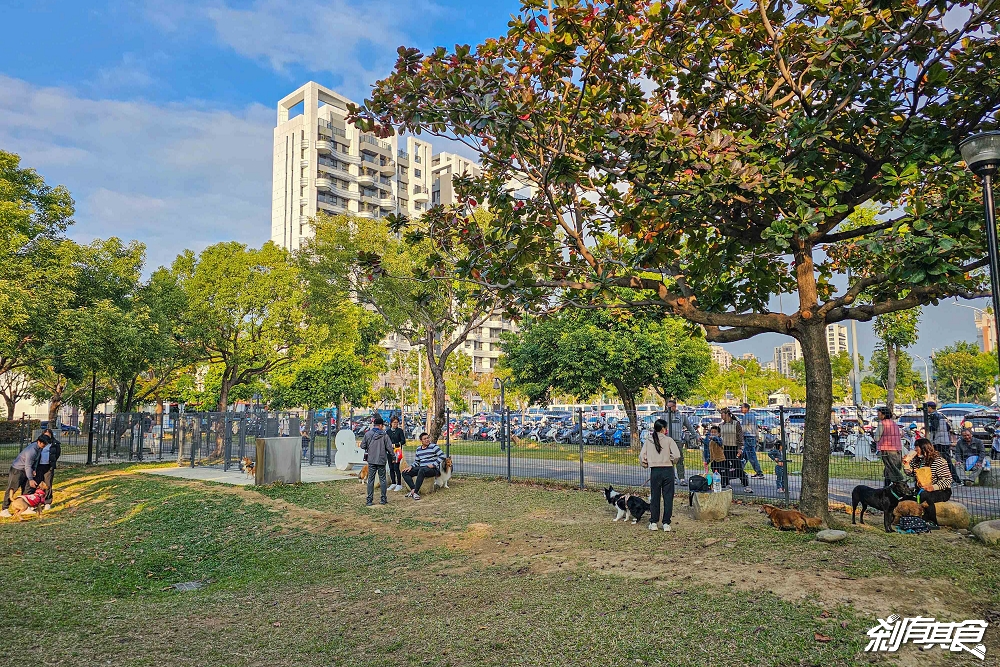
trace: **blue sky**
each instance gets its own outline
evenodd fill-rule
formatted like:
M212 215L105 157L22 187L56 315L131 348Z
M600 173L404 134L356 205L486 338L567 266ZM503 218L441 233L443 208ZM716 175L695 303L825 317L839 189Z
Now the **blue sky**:
M73 236L82 241L114 235L146 242L150 266L168 263L184 248L199 250L217 241L234 239L258 246L269 235L271 154L276 101L306 81L314 79L360 102L373 82L391 70L399 44L427 49L437 45L472 44L505 31L507 19L520 5L512 1L406 0L298 0L292 3L275 0L143 0L69 3L65 2L0 0L5 30L0 45L0 148L18 153L50 182L67 185L78 203ZM973 311L948 304L927 310L916 352L925 355L957 339L975 340ZM784 337L768 335L728 346L733 353L752 352L767 360ZM866 356L873 343L870 325L859 325L859 347Z

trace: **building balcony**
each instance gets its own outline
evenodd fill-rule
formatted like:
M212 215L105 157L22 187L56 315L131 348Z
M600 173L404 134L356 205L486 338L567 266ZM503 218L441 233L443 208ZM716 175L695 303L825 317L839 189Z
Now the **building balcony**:
M321 154L330 154L335 152L333 143L331 141L323 140L317 140L316 145L317 151Z
M394 175L396 170L395 163L391 160L387 160L385 163L381 164L378 168L380 172L384 175L389 176Z
M383 177L374 181L374 185L381 190L388 192L391 192L392 188L392 183L388 179L382 180L385 178Z
M360 138L361 142L366 144L369 146L381 149L381 151L391 151L391 142L380 139L372 135L365 133L361 133Z
M343 206L320 200L317 203L319 209L334 214L344 214L348 213L348 209Z
M412 195L412 200L416 202L426 203L429 199L429 194L425 191L421 191L419 192L414 192Z
M333 193L339 196L349 199L354 200L358 200L359 196L358 192L347 189L334 184L330 189Z
M333 180L326 178L319 177L315 179L315 184L318 189L323 189L328 190L332 189L333 185Z
M308 168L309 164L309 160L304 159L300 161L300 167L303 168Z
M373 186L375 183L375 178L370 175L362 174L357 177L357 181L360 186L367 187Z
M371 219L377 217L374 212L368 211L358 211L356 215L361 218Z
M353 178L353 176L349 171L345 165L338 165L330 161L321 161L318 166L320 171L327 172L346 177Z

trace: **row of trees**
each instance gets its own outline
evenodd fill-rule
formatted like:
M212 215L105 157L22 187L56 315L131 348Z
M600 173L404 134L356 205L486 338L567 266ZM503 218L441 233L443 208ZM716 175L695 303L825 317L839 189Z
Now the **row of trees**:
M35 171L21 167L17 155L0 151L0 388L8 418L13 418L17 401L29 397L49 402L49 420L55 420L63 404L73 404L88 409L112 399L116 411L127 412L152 401L180 400L201 408L225 410L232 401L258 393L274 407L324 406L345 401L363 403L384 360L377 346L385 331L379 319L349 301L310 302L299 264L285 251L269 243L257 250L235 242L216 244L197 254L187 250L170 265L144 275L145 248L139 243L123 244L117 237L81 244L66 238L75 206L65 188L48 186Z

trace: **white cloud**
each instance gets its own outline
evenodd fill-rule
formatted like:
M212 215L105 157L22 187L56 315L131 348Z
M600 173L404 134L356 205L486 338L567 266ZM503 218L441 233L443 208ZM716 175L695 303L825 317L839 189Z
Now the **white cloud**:
M67 185L77 202L76 224L70 234L82 241L114 235L147 243L150 268L169 262L184 248L200 249L215 242L233 239L257 245L269 238L273 111L258 104L248 106L241 114L178 104L158 105L149 102L90 99L64 88L41 88L18 79L0 76L0 148L20 154L23 165L36 168L48 183Z
M204 9L204 14L213 24L221 41L246 57L264 60L275 70L281 72L294 65L318 72L329 72L343 78L335 87L348 96L363 97L377 79L389 73L395 60L396 47L412 42L412 30L431 23L440 13L440 8L426 0L399 2L395 0L371 0L355 3L344 0L307 0L291 3L274 0L256 0L246 8L233 8L224 2Z

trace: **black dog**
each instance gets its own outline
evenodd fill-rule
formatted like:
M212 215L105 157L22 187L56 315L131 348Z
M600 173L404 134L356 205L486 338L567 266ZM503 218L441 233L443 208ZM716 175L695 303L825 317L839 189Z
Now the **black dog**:
M711 488L706 477L701 475L694 475L689 478L688 491L689 489L689 507L693 505L693 497L695 493L702 492L711 492Z
M618 513L614 521L616 522L626 517L626 512L630 513L633 519L632 523L635 524L641 519L644 514L650 510L650 505L645 499L639 496L630 494L622 494L609 485L604 491L607 502L617 508Z
M855 512L859 504L861 505L860 522L864 526L864 512L869 507L880 510L883 514L885 532L892 532L891 525L893 518L893 511L901 500L916 500L909 487L904 482L895 482L887 488L877 489L863 485L856 486L852 492L852 524L855 524Z

